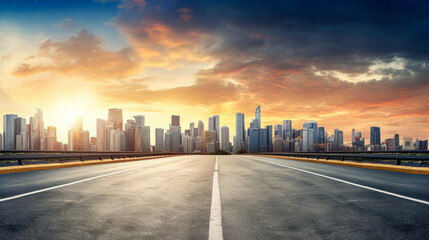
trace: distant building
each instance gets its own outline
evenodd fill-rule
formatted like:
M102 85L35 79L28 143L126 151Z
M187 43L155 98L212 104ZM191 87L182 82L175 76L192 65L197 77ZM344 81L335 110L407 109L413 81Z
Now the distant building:
M216 139L215 144L220 145L219 144L220 138L220 119L219 115L215 115L211 117L209 117L208 122L209 126L208 129L216 132ZM215 146L216 149L216 145Z
M222 126L221 129L221 142L220 149L227 152L230 152L230 147L229 149L230 143L229 138L229 128L226 126Z
M114 108L108 110L108 118L107 122L112 123L113 130L118 130L122 131L123 129L123 122L122 113L122 109Z
M292 125L292 120L283 120L283 128L282 126L284 134L283 133L283 138L285 141L288 136L290 138L288 139L293 139L297 137L293 134Z
M234 153L236 153L241 150L245 150L245 141L246 137L245 124L245 117L244 113L236 113L236 133L234 141Z
M133 116L135 120L135 125L140 126L145 126L145 116L141 115L135 115L137 116Z
M412 138L408 138L404 137L403 140L403 150L414 150L414 147L412 142L413 140Z
M267 132L267 139L268 147L267 151L269 152L273 152L273 130L272 125L267 125L265 128Z
M395 139L393 138L388 138L390 139L385 139L386 149L388 151L394 151L395 149Z
M278 124L274 125L274 136L278 135L279 136L283 139L283 129L281 124Z
M381 134L380 127L376 127L374 126L370 128L370 144L372 145L376 145L376 144L380 145L381 143Z
M164 151L164 129L160 128L156 128L155 131L155 147L157 152L161 152Z
M259 129L255 128L250 128L248 129L247 140L247 152L252 153L260 152L259 151Z
M326 139L325 128L323 127L318 127L318 140L317 142L321 144L325 144L326 143Z
M212 152L214 152L214 145L216 141L216 132L213 130L207 130L203 132L202 141L202 151L205 153L209 153L211 150L211 145L208 144L213 144L213 150ZM210 147L210 151L209 152L208 147Z
M259 129L260 127L261 129L261 109L260 105L258 105L255 111L255 121L256 125L255 127Z
M311 150L309 151L313 151L314 149L314 145L317 141L318 143L318 132L317 121L313 121L312 120L304 122L303 127L303 129L313 129L313 134L312 132L313 138L313 140L309 139L309 143Z
M395 134L394 137L395 144L394 142L395 146L395 150L400 150L400 145L399 134Z
M106 120L97 118L96 121L96 127L97 145L97 151L106 151Z
M14 130L15 120L18 116L14 114L7 114L3 116L3 140L4 150L15 150L15 134Z
M204 124L200 119L198 122L198 136L201 137L202 137L202 136L204 129Z
M142 151L146 153L150 153L151 149L150 138L150 127L148 126L142 126Z
M180 116L176 115L172 115L171 118L171 126L180 126Z
M274 137L273 148L273 152L282 152L283 150L283 140L281 135L275 135Z
M14 132L15 140L14 145L16 150L27 150L27 136L26 119L24 118L18 117L14 119Z

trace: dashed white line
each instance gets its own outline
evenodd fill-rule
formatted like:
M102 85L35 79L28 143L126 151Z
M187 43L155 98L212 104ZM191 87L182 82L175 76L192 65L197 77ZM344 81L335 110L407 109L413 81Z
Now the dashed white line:
M221 213L220 190L219 192L218 170L218 166L217 155L216 157L216 161L214 175L213 179L212 198L210 217L209 234L209 240L222 240L223 238L222 226Z
M399 198L408 200L420 203L427 205L429 205L429 202L423 200L410 197L394 193L371 187L355 183L340 179L321 174L297 168L282 164L264 160L252 157L247 157L259 161L266 162L272 164L299 171L310 174L329 179L340 182L358 187L369 190L381 193Z
M93 180L100 178L118 174L135 170L160 164L167 162L174 161L172 160L168 161L164 161L142 166L124 170L114 172L97 176L84 179L68 183L55 186L37 190L17 195L5 198L0 198L0 202L3 202L15 199L21 198L27 196L52 190L72 185L88 181Z

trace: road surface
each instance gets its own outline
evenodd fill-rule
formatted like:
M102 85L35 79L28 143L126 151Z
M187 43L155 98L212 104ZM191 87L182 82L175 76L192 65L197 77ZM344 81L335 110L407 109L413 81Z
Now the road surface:
M207 156L180 156L141 161L9 174L0 175L0 239L297 239L429 239L429 176L348 167L254 156Z

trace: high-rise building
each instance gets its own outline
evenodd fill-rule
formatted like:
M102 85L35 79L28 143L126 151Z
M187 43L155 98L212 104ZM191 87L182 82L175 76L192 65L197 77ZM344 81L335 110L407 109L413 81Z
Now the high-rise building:
M399 134L395 134L394 136L395 144L394 142L395 146L395 150L400 150L400 145Z
M376 127L374 126L370 128L370 144L373 145L377 144L381 144L381 134L380 127Z
M261 129L262 128L258 129L259 137L258 142L259 152L267 152L268 150L268 133L267 128Z
M204 132L203 130L202 141L202 152L204 153L208 153L212 150L207 148L209 144L213 144L213 147L216 141L216 132L213 130L205 130Z
M0 150L3 150L3 136L4 135L0 134Z
M109 150L112 151L120 151L121 141L121 134L120 136L121 131L116 129L111 129L110 132L110 136L109 141L110 139L110 145Z
M212 130L216 132L216 141L215 143L220 141L220 119L219 115L215 115L211 117L210 116L208 121L209 123L209 130Z
M69 147L70 151L82 151L82 142L81 138L83 130L83 120L81 117L77 117L74 121L72 125L71 130L69 136Z
M277 124L275 125L274 126L274 136L278 136L277 135L281 137L283 140L283 128L281 124Z
M314 151L314 135L315 129L313 128L304 128L303 131L302 141L303 147L303 151L306 152L310 152Z
M5 114L7 115L3 115L3 146L4 150L15 150L15 119L19 116L15 114Z
M139 126L145 126L145 116L139 115L135 115L137 116L133 116L135 120L135 124Z
M229 128L226 126L222 126L221 129L221 144L220 149L227 152L230 152L229 145L230 147L229 134Z
M341 148L343 145L343 131L340 131L337 129L334 130L333 145L333 151L337 151L341 150Z
M171 146L172 132L168 131L166 132L165 133L164 147L164 151L170 151L170 153L172 149Z
M97 151L106 151L106 120L97 118L96 121L96 128L97 146Z
M123 124L122 109L114 108L108 110L108 118L107 122L113 123L113 129L122 131L123 129Z
M187 135L186 135L182 137L184 153L188 153L189 154L193 152L192 147L193 143L191 142L193 141L191 136Z
M395 139L393 138L388 138L390 139L385 139L386 149L388 151L394 151L395 149Z
M326 142L326 139L325 128L323 127L319 127L318 130L318 143L323 144L327 143Z
M143 143L142 130L143 126L137 125L135 126L134 137L134 151L138 152L142 152L143 150Z
M81 147L81 151L90 151L90 135L89 131L82 131L81 134L81 144L80 142Z
M255 116L256 128L259 128L257 129L261 128L261 109L260 105L258 105L255 111Z
M204 124L200 119L198 122L198 136L201 137L202 137L202 136L204 129Z
M265 128L267 132L267 141L268 147L267 151L269 152L273 152L273 132L272 125L267 125Z
M142 144L143 144L142 148L143 152L147 152L147 153L151 151L150 146L150 127L148 126L142 126Z
M58 146L56 132L56 128L52 126L48 126L47 129L47 150L54 151L52 150L57 150L57 144Z
M171 118L171 126L180 126L180 116L176 115L172 115Z
M283 135L283 139L286 140L286 138L293 139L297 137L295 136L294 136L292 128L292 120L283 120L283 128L282 126L284 134Z
M156 150L157 152L161 152L164 151L164 129L160 128L156 128L155 131L155 144Z
M128 151L135 151L135 132L136 124L135 120L130 119L129 118L125 124L125 146L125 150ZM140 124L142 124L141 121Z
M273 148L273 152L281 152L283 151L282 147L283 143L283 139L281 135L275 135L274 138Z
M29 139L30 141L29 146L30 150L42 150L44 135L43 137L44 131L43 112L42 110L37 108L34 117L30 117L30 126Z
M246 137L245 130L245 117L244 113L236 113L236 138L234 141L234 153L236 153L241 150L245 150L245 141Z
M247 139L246 144L247 142L247 152L252 153L260 152L259 151L259 129L255 128L249 128L248 130Z
M318 132L317 121L313 121L312 120L304 122L303 127L303 129L313 129L313 141L308 142L313 145L318 142Z
M403 150L414 150L414 147L412 142L413 140L412 138L408 138L404 137L403 140Z
M181 137L180 130L179 128L175 128L170 130L171 132L171 151L174 152L179 152L180 145L180 141Z
M351 140L352 146L355 141L356 139L355 129L352 129L352 138Z
M26 150L27 148L27 140L26 123L26 119L24 118L18 117L14 119L14 133L15 139L14 145L16 150Z

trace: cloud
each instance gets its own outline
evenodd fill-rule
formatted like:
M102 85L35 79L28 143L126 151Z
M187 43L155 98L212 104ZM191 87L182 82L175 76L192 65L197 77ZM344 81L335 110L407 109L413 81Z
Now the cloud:
M28 63L21 63L12 74L17 77L24 77L45 72L55 72L59 74L70 76L77 76L89 79L97 80L126 77L132 74L136 74L141 70L139 60L139 56L130 48L124 48L116 52L109 51L104 48L104 40L91 34L87 30L82 30L62 43L48 39L41 43L38 50L38 53L27 58Z

